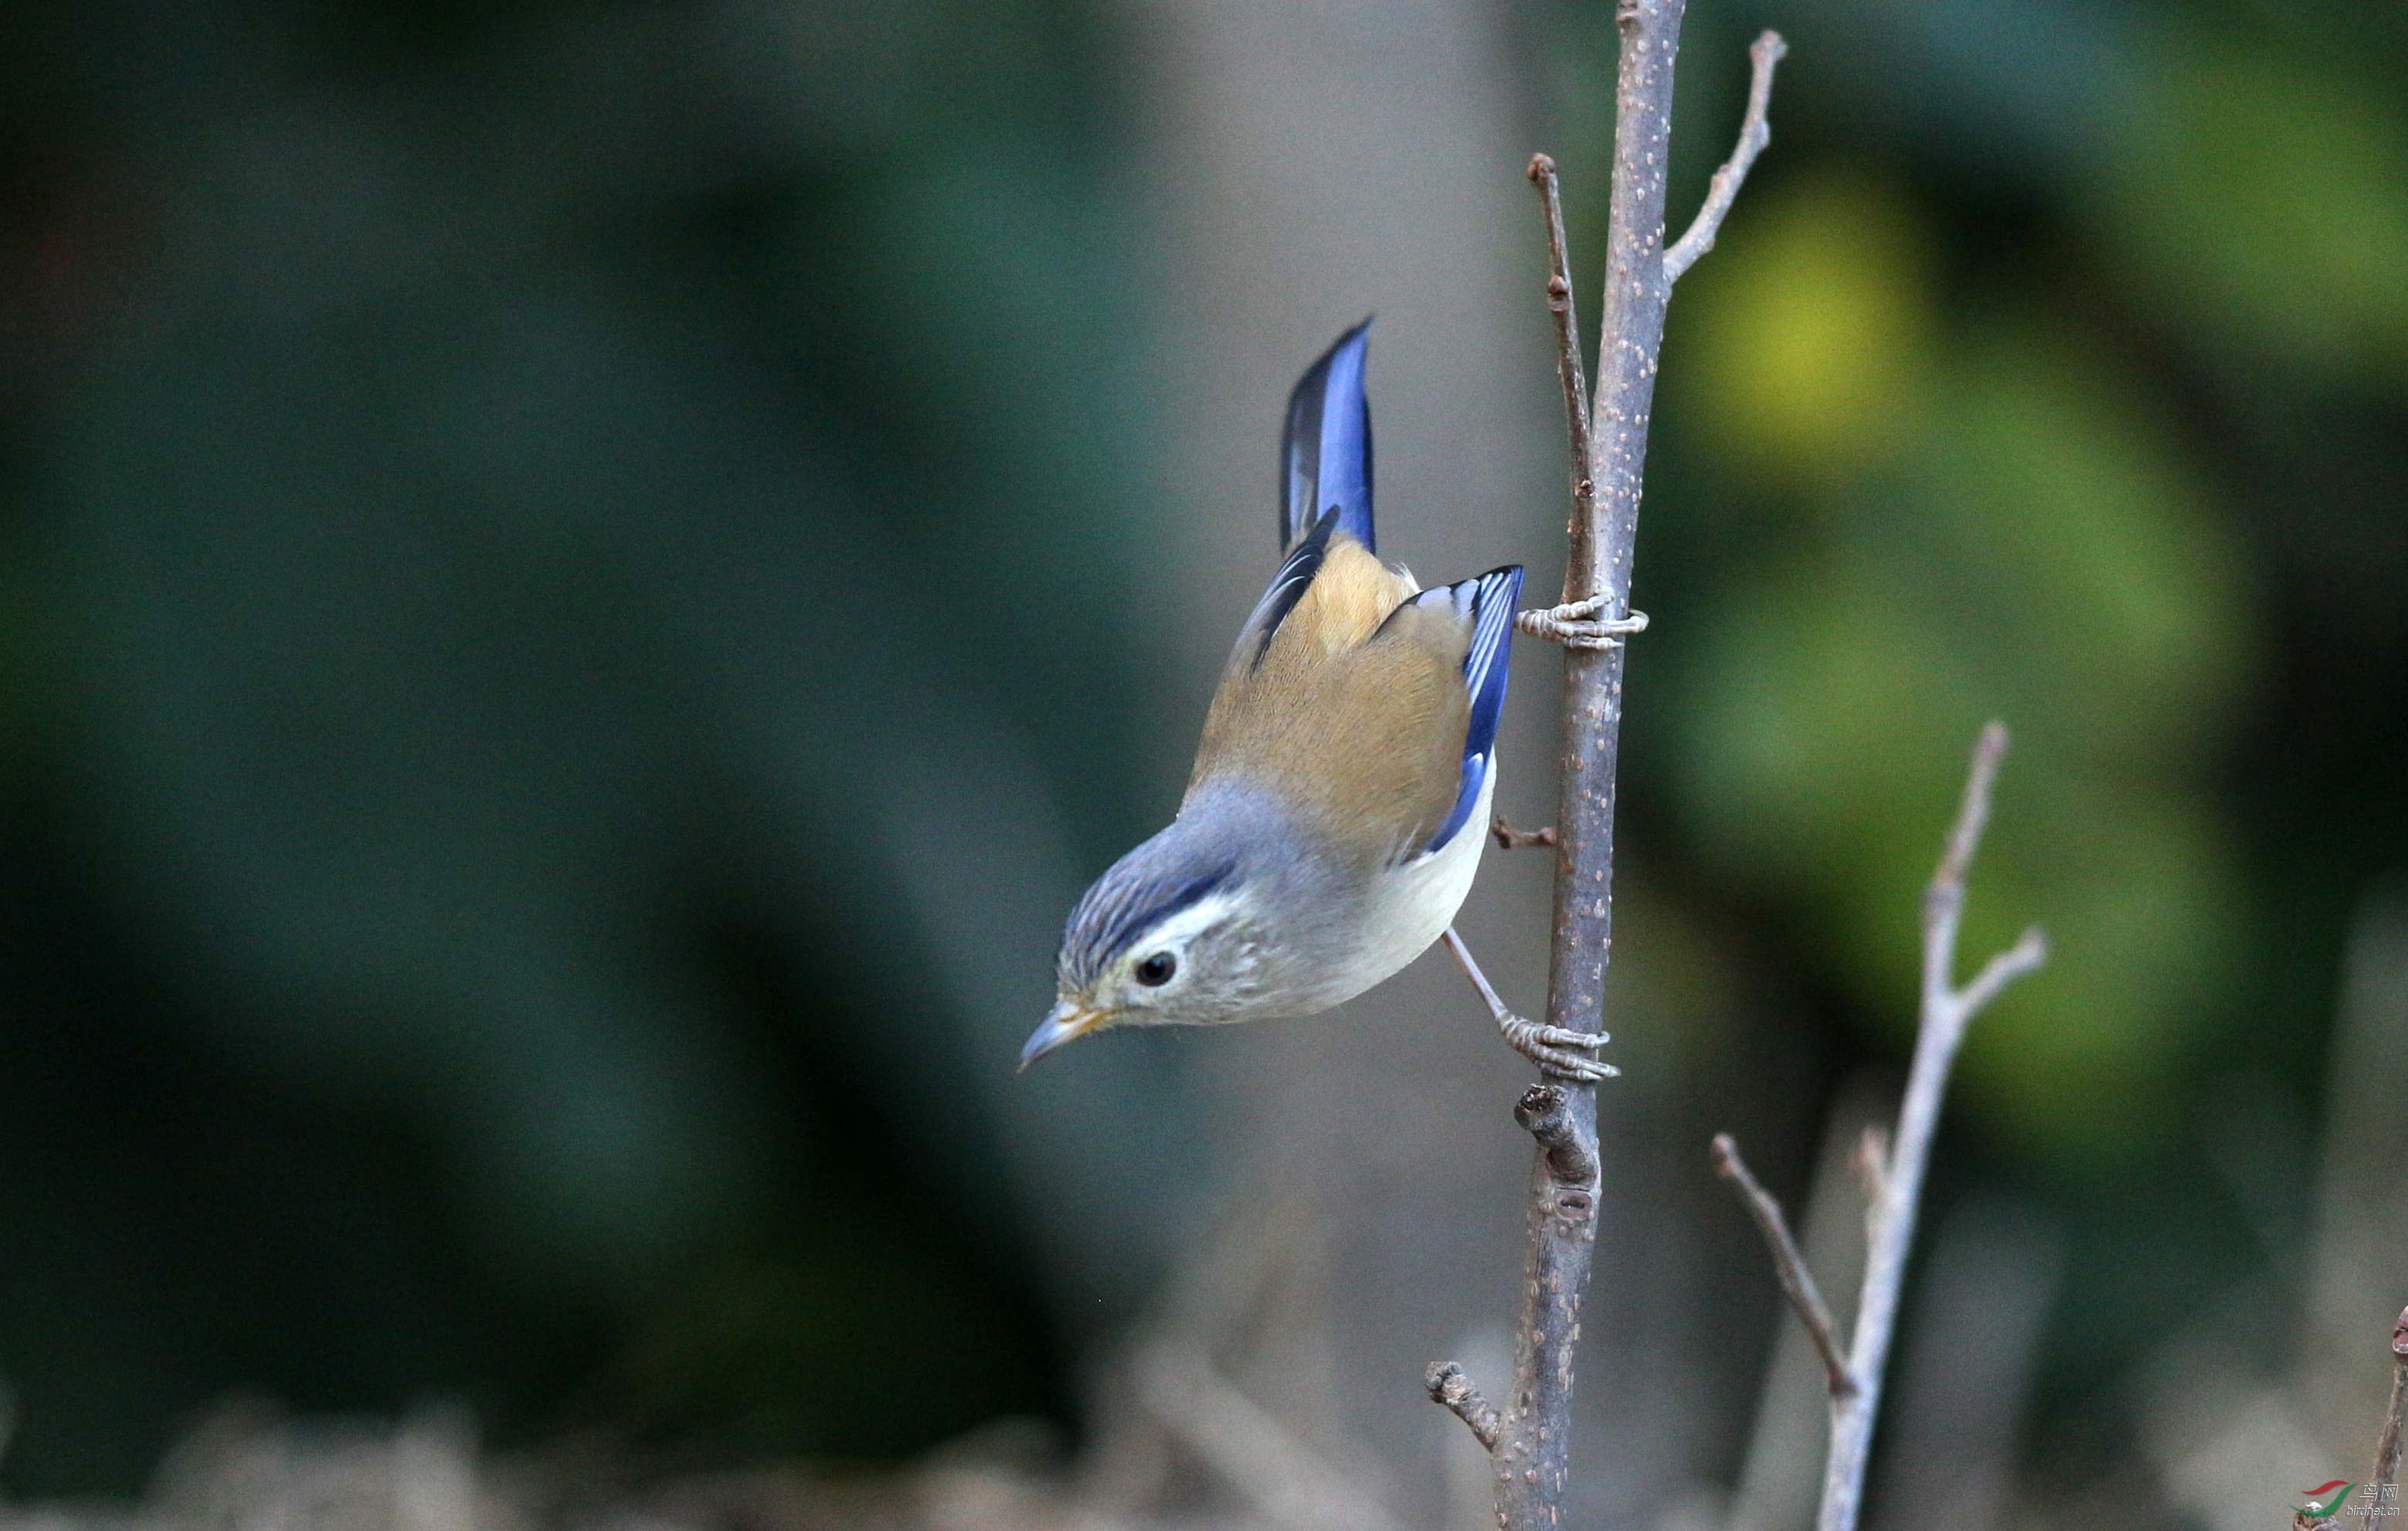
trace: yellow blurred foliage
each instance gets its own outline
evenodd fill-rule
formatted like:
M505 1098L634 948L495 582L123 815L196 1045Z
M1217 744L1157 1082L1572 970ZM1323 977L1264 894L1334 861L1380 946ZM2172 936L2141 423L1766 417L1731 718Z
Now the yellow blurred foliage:
M1815 916L1860 1002L1905 1035L1915 987L1915 901L1962 778L1964 750L1983 717L2010 719L2019 742L1974 895L1969 962L2037 920L2057 934L2050 968L1986 1021L1967 1060L1968 1080L2000 1128L2037 1152L2086 1155L2144 1142L2206 999L2227 972L2234 873L2228 831L2200 789L2211 763L2200 755L2239 694L2255 617L2229 525L2132 373L2030 312L2008 312L1929 350L1909 434L1875 466L1806 488L1815 537L1764 539L1760 558L1730 579L1706 626L1703 673L1688 690L1686 777L1701 833L1737 874L1778 886Z
M1747 238L1731 240L1684 281L1672 323L1696 328L1683 338L1676 364L1686 410L1698 421L1717 451L1770 484L1813 483L1857 469L1899 447L1913 430L1926 393L1939 315L1924 230L1903 193L1871 176L1833 171L1749 206Z

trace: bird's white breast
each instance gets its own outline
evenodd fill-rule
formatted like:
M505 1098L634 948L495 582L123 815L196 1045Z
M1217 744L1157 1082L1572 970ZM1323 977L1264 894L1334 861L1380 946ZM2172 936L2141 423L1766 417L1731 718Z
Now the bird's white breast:
M1333 1006L1360 994L1395 974L1428 948L1453 922L1471 886L1484 845L1498 763L1492 755L1474 810L1444 847L1381 873L1367 902L1364 919L1352 949L1330 975L1330 994L1321 1007Z

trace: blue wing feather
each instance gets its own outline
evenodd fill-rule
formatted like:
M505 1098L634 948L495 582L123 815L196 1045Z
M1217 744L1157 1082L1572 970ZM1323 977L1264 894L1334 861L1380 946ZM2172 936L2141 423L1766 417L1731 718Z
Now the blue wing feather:
M1374 552L1372 436L1365 379L1369 317L1338 339L1305 373L1291 394L1283 433L1279 532L1283 550L1310 534L1329 508L1338 510L1338 526L1351 535Z
M1455 805L1426 848L1433 851L1444 847L1460 831L1475 808L1493 761L1494 743L1507 692L1510 665L1510 647L1524 570L1520 565L1509 565L1414 598L1447 598L1474 629L1462 669L1470 702L1458 794Z

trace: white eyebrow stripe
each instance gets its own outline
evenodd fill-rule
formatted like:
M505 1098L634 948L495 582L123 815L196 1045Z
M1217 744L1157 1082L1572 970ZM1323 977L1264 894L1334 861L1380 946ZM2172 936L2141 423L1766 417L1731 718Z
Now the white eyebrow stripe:
M1180 946L1226 919L1237 909L1239 898L1231 892L1216 891L1168 919L1130 945L1129 950Z

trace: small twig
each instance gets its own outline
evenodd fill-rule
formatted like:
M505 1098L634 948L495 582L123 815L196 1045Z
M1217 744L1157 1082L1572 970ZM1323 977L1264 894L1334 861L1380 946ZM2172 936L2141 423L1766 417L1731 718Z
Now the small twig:
M1554 847L1558 842L1554 826L1545 826L1532 830L1521 830L1512 825L1500 814L1493 818L1490 832L1499 848L1508 851L1535 847Z
M1572 508L1568 532L1575 554L1567 568L1561 599L1570 604L1590 596L1590 572L1577 566L1593 521L1596 492L1590 398L1584 372L1576 308L1569 266L1569 256L1556 167L1550 156L1538 152L1530 161L1526 174L1537 189L1546 227L1549 268L1545 295L1555 333L1558 374L1567 421Z
M1804 1325L1826 1369L1828 1389L1835 1397L1853 1394L1856 1389L1837 1338L1833 1320L1788 1225L1779 1203L1752 1175L1730 1134L1718 1134L1712 1142L1712 1159L1717 1174L1732 1184L1756 1223L1766 1242L1782 1289Z
M1190 1346L1166 1341L1149 1347L1135 1358L1136 1379L1150 1412L1254 1505L1266 1521L1295 1531L1400 1531L1367 1486L1310 1451L1290 1429L1220 1374L1202 1352Z
M1996 778L2009 740L2003 725L1994 721L1985 725L1976 739L1958 813L1943 847L1942 857L1924 894L1922 1009L1927 1012L1950 1006L1956 935L1971 864L1987 823Z
M1864 1479L1921 1193L1949 1074L1972 1018L2011 981L2039 966L2045 957L2045 937L2036 927L1961 990L1953 985L1957 934L1968 874L1990 811L1993 785L2008 742L2003 724L1986 724L1974 747L1961 806L1923 902L1923 974L1916 1045L1897 1128L1895 1148L1885 1156L1860 1155L1881 1164L1877 1194L1868 1209L1869 1250L1848 1365L1858 1390L1851 1396L1835 1398L1819 1531L1854 1531L1861 1508Z
M1494 1451L1501 1424L1499 1413L1486 1401L1457 1362L1436 1363L1428 1369L1425 1384L1431 1398L1462 1420L1484 1449Z
M1713 248L1716 235L1755 160L1770 141L1769 108L1775 64L1787 53L1787 44L1777 33L1767 30L1751 46L1752 77L1749 96L1738 141L1731 158L1713 175L1708 194L1688 229L1664 254L1665 278L1668 284L1680 279L1698 260Z
M1994 955L1971 982L1968 984L1954 997L1968 1012L1976 1013L1986 1008L2010 982L2037 969L2044 963L2047 954L2045 934L2037 926L2028 927L2014 947Z

